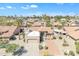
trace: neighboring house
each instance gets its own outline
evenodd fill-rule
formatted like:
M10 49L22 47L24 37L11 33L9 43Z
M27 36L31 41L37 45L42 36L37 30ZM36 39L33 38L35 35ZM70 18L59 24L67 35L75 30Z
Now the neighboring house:
M76 26L79 26L79 21L75 21Z
M32 27L41 27L41 22L34 22L32 25Z
M20 32L20 28L17 28L17 26L0 26L0 37L5 38L9 38L14 35L19 33Z
M62 26L62 24L58 21L54 21L52 25L55 27L60 26Z
M38 19L29 18L28 20L27 18L27 22L34 22L40 20Z
M64 27L65 30L68 35L69 36L75 40L79 40L79 27L75 27L77 26L73 27Z
M75 26L77 25L75 19L70 19L68 22L68 26L72 26L70 27Z
M41 22L37 21L39 22L34 22L32 25L32 27L38 27L45 26L45 22Z
M53 29L53 33L59 34L60 35L61 34L66 35L66 31L63 29Z
M27 23L27 20L23 20L21 27L22 25L22 27L26 27Z

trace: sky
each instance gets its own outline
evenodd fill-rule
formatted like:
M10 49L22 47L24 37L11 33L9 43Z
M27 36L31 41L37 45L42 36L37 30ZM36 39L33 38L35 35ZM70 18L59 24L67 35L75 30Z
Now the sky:
M40 15L44 14L51 15L74 15L79 14L79 3L0 3L0 14L1 16L5 16L8 15L6 16L11 15L21 15L26 16L29 15L27 16L32 15Z

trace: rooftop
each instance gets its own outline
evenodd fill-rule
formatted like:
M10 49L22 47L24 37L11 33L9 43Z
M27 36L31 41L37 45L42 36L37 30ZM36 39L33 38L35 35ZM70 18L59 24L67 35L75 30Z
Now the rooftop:
M68 36L69 35L75 39L77 39L75 40L79 39L79 27L64 27L64 28L66 32L67 34L68 32Z
M16 30L17 26L0 26L0 33L2 33L0 36L3 37L11 37L9 36L13 35L14 31Z
M40 36L40 32L36 31L33 31L31 32L26 36Z
M54 24L52 25L57 26L61 26L62 24L58 21L52 23Z
M46 32L51 33L52 31L51 27L31 27L28 29L35 31Z
M35 27L40 27L42 25L41 22L35 22L31 25Z

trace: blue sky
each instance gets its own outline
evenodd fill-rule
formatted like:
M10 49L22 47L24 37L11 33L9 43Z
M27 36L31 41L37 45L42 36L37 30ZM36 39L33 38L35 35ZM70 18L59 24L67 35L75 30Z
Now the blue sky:
M39 15L45 14L52 15L74 15L79 14L79 4L77 3L0 3L0 15L34 15L32 14Z

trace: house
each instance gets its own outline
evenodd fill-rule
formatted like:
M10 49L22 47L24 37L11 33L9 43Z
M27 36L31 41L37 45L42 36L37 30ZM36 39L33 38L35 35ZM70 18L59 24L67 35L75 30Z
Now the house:
M75 26L76 27L64 27L65 30L68 35L69 36L75 40L79 40L79 27Z
M27 23L27 20L24 19L22 22L22 26L21 24L22 27L26 27Z
M40 32L36 31L32 31L27 34L25 35L27 35L26 39L27 37L27 42L29 43L33 42L31 43L35 42L33 43L39 43L40 37Z
M75 23L78 27L79 25L79 21L75 21Z
M45 26L45 22L43 22L37 21L39 22L34 22L32 25L32 27L38 27Z
M38 31L31 31L27 29L25 29L25 36L26 40L25 41L27 42L26 45L28 52L25 54L33 56L35 55L38 56L39 54L39 44L40 36L40 32Z
M53 32L57 34L59 34L66 35L66 31L63 29L53 29Z
M51 27L30 27L29 30L34 31L39 31L41 33L42 32L46 35L44 35L47 39L51 39L52 37L52 31Z
M42 32L52 33L52 31L51 27L29 27L29 30L37 31Z
M52 25L55 27L60 26L62 26L62 24L58 21L54 21Z
M14 35L19 33L20 32L20 28L17 28L17 26L0 26L0 37L5 38L9 38Z
M34 22L32 25L32 27L41 27L41 22Z

